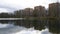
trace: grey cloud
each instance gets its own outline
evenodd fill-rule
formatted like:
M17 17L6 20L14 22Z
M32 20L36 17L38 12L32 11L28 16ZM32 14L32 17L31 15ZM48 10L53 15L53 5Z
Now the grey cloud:
M12 12L19 9L22 9L19 7L20 8L11 6L4 5L0 5L0 8L3 8L8 10L8 12Z

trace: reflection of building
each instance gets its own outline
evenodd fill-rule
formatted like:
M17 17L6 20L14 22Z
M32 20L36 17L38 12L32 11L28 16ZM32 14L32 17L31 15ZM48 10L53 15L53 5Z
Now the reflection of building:
M45 7L41 6L37 6L35 7L34 8L34 12L36 12L37 16L42 17L44 17L46 14L45 10L46 12Z
M58 3L53 3L49 4L49 16L52 17L59 17L60 13L60 6L59 8L60 4Z
M32 16L33 10L32 8L25 8L24 10L24 14L27 18L27 16Z

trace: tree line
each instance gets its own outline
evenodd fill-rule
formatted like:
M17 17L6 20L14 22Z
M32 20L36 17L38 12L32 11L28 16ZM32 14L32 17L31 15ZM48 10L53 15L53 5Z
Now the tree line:
M0 13L0 18L25 18L36 17L40 17L38 18L43 17L51 17L49 18L54 17L59 17L60 15L60 9L59 11L60 7L59 9L60 3L51 3L50 5L49 3L49 8L47 9L46 10L44 6L35 6L34 9L30 8L20 9L22 10L17 10L12 13Z

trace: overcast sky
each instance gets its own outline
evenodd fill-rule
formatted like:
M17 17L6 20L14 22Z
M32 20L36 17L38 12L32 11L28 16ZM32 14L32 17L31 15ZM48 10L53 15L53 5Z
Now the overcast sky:
M46 7L44 8L48 8L48 4L51 3L58 1L56 0L0 0L0 12L11 12L18 9L23 9L29 7L33 8L34 6L38 6L41 5Z

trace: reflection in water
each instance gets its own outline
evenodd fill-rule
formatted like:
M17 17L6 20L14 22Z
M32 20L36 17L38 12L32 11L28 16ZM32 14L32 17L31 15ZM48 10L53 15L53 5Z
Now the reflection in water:
M39 33L39 34L51 34L52 32L53 34L60 34L60 21L59 20L55 20L55 19L54 20L48 20L48 21L47 20L16 20L16 21L0 21L1 23L7 23L10 24L10 25L7 26L7 24L5 24L5 26L4 25L2 27L0 27L1 34L6 34L9 33L10 34L10 33L13 33L13 34L28 34L28 33L31 34L34 33L36 34ZM11 24L13 24L12 26ZM1 26L1 24L0 25ZM3 28L3 27L5 27ZM4 32L4 33L3 33Z
M41 31L37 30L36 30L33 28L27 28L19 26L16 26L12 24L1 24L0 26L4 25L6 27L0 28L0 34L40 34L49 33L47 27L46 29ZM12 26L11 27L11 25L12 25ZM7 27L8 26L10 27Z
M21 32L17 32L16 34L52 34L50 33L49 33L47 27L46 29L41 31L37 30L28 30L30 29L26 30L22 30Z
M58 20L51 20L49 23L49 32L56 34L60 34L60 21Z
M33 25L36 30L40 30L45 29L45 23L42 19L41 21L39 20L34 20L33 23Z

